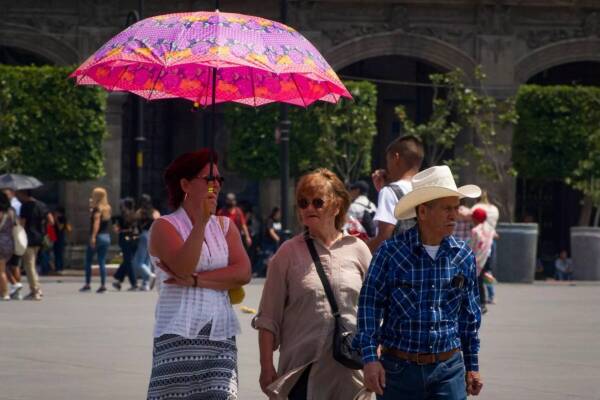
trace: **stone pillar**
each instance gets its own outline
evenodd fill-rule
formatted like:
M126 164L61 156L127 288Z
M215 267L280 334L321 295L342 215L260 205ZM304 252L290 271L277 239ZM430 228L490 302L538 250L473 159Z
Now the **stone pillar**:
M497 27L489 33L485 31L477 37L476 44L477 59L487 77L483 84L483 92L501 101L516 94L518 86L514 78L514 58L515 36L510 33L510 26L503 26ZM474 175L471 180L480 185L489 192L491 201L497 204L500 209L500 219L506 221L513 221L516 191L516 179L508 173L511 165L513 126L501 126L497 120L495 124L496 144L503 146L506 152L495 152L485 161L490 163L500 173L501 177L499 181L493 181L488 177L478 174L475 167L469 168L469 172ZM472 143L477 146L482 146L474 136Z
M90 224L89 215L89 197L93 188L98 186L103 187L108 191L109 201L113 209L113 214L118 214L118 202L121 195L121 159L122 137L122 107L127 95L121 94L110 94L107 101L106 118L108 135L103 144L105 176L93 181L79 182L66 182L64 186L64 205L73 228L71 243L80 244L86 243L88 237Z

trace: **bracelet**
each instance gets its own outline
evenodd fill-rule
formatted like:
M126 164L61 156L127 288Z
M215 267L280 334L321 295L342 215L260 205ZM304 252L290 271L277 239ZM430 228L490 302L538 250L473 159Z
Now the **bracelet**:
M198 287L197 275L193 274L195 275L192 275L194 279L194 287Z

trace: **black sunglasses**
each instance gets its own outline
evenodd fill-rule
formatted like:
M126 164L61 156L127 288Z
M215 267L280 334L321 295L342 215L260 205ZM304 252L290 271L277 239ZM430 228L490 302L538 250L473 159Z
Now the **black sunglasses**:
M324 199L319 198L315 198L311 200L313 201L311 202L305 198L300 198L297 203L299 208L301 209L305 209L310 205L308 204L312 204L315 209L319 209L323 207L325 203Z
M218 182L220 186L222 186L225 180L225 178L221 176L214 175L211 177L212 176L208 176L196 177L204 179L207 184L208 184L211 182Z

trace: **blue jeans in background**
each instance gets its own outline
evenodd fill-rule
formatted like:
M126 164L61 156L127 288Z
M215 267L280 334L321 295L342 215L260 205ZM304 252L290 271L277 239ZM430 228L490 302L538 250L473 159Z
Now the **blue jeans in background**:
M151 268L150 258L148 250L149 244L149 231L145 229L140 235L136 251L132 261L134 271L142 280L144 285L146 285L152 277L153 275Z
M458 352L446 361L425 365L421 365L397 358L385 353L380 360L386 372L386 385L383 396L377 395L377 400L426 400L430 399L443 400L463 400L467 398L465 378L465 370L462 353Z
M108 233L104 233L102 234L98 234L96 240L96 245L93 249L89 244L86 251L85 272L86 285L90 285L92 273L92 266L94 255L96 253L100 270L101 281L101 285L105 287L106 279L106 259L110 243L110 237Z

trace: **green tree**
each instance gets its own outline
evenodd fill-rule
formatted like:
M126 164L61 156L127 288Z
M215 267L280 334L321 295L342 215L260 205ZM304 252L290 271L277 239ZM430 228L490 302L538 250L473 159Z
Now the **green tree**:
M76 86L72 80L68 79L70 68L49 66L33 67L0 66L0 149L0 167L3 171L20 172L48 180L87 180L97 178L104 174L103 164L102 143L106 135L105 115L106 93L98 88Z
M376 134L376 107L377 95L375 85L368 82L345 82L355 101L342 101L336 105L316 104L307 108L290 107L289 117L291 122L290 149L290 168L292 176L297 176L316 167L327 167L339 174L342 179L349 181L362 174L368 173L370 168L370 156L373 138ZM233 140L229 148L228 166L243 173L247 177L256 179L275 178L279 177L279 148L275 139L278 120L278 105L270 105L254 109L237 105L226 108L225 119Z
M445 73L430 74L433 90L432 113L427 122L417 124L410 119L403 105L397 106L395 111L403 126L405 132L422 139L426 148L426 161L428 165L446 164L452 167L467 167L474 161L478 172L496 182L502 182L507 176L516 174L506 157L509 148L497 141L497 128L517 122L517 116L513 99L499 100L486 94L483 89L485 76L481 68L477 68L474 75L476 88L472 88L464 72L458 69ZM467 154L471 157L457 157L453 152L458 134L469 129L473 134L473 142L466 145Z
M525 85L520 88L517 98L517 108L519 115L519 123L515 132L513 158L516 167L522 177L543 180L564 180L572 187L581 191L585 195L584 204L580 218L580 225L588 225L591 218L592 206L600 207L600 88L577 86L547 86ZM597 213L596 224L600 214L600 209Z

